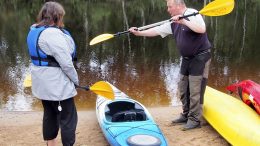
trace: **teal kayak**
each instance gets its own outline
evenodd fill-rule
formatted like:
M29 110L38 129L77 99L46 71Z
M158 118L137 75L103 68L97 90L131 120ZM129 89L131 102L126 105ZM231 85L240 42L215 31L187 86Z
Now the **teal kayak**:
M112 85L111 85L115 94L115 100L112 101L102 97L103 96L98 96L96 103L96 113L99 124L105 137L111 146L167 146L167 142L162 132L158 126L153 119L151 115L148 111L142 104L137 101L130 98L125 94Z

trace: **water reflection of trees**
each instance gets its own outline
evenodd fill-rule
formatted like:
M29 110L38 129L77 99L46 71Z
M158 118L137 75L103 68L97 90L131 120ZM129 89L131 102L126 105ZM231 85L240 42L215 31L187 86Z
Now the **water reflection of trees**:
M79 67L78 71L83 84L93 83L98 80L102 79L110 81L121 87L123 91L129 92L133 96L137 95L141 98L144 93L153 96L157 99L162 96L167 97L166 93L164 80L160 71L163 66L171 66L171 63L179 62L179 56L171 37L162 40L160 37L153 38L135 37L131 35L125 35L95 46L89 46L88 44L91 39L98 35L106 32L113 33L126 30L131 26L140 26L164 20L169 18L166 9L165 1L161 0L72 0L60 1L64 6L66 11L65 22L66 27L70 30L75 39L78 49ZM210 74L211 79L209 84L218 87L225 86L235 79L245 79L249 78L260 81L260 67L259 60L260 54L259 45L256 38L260 34L259 25L259 1L253 0L248 1L244 0L236 1L235 9L231 14L220 17L205 17L209 37L213 45L213 56ZM0 78L5 82L0 83L1 87L5 86L14 92L18 89L13 86L11 79L8 78L8 71L15 67L28 67L29 63L29 57L27 52L25 40L29 27L35 20L36 16L44 1L36 1L2 0L0 3L0 66L2 70L0 73ZM186 2L188 6L201 10L210 0L194 0ZM18 72L18 76L22 77L22 72ZM95 63L94 69L89 65ZM10 94L10 90L4 92ZM103 70L104 65L107 68Z
M211 23L208 23L208 29L210 37L214 45L214 52L213 56L214 70L211 71L211 74L217 74L215 69L222 70L228 67L229 73L228 75L225 75L223 71L216 75L217 80L213 81L219 83L214 83L214 85L219 86L225 86L235 80L252 79L259 82L259 66L259 56L260 52L258 48L259 48L259 43L257 43L256 37L260 34L260 30L256 27L259 26L259 21L257 21L259 16L259 1L245 1L236 1L235 9L232 13L224 17L206 18Z

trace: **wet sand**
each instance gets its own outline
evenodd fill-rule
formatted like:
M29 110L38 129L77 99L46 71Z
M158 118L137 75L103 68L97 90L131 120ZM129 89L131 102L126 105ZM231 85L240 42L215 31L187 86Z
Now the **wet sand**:
M178 117L181 107L157 107L155 108L148 108L154 119L157 123L163 132L168 142L168 146L229 146L228 142L219 135L207 122L203 122L202 127L198 129L194 129L189 131L181 131L182 125L173 126L170 124L172 119ZM42 118L43 112L40 111L36 112L0 112L0 146L42 146L46 145L42 138ZM79 111L78 116L79 120L76 132L76 146L107 146L109 145L104 137L102 132L98 124L96 117L95 110L89 111ZM59 146L62 146L59 134L58 139Z

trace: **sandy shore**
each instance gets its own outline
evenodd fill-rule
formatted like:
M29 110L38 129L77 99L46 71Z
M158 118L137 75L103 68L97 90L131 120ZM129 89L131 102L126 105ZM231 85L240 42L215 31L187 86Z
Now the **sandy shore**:
M192 130L188 131L181 131L182 125L174 126L170 124L172 119L178 116L178 114L181 110L180 107L160 107L158 108L148 108L154 119L162 130L167 139L169 146L228 146L229 144L208 124L206 122L202 124L202 128ZM43 112L0 112L0 146L38 146L45 145L45 143L42 139L41 127L42 117ZM94 109L93 111L78 111L79 120L77 128L76 142L75 145L78 146L107 146L109 145L106 141L99 126L96 117ZM62 145L60 139L59 135L59 145Z

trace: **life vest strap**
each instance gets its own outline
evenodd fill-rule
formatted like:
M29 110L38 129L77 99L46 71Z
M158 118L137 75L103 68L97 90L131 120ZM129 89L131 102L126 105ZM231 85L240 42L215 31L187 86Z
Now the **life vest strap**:
M48 66L53 67L60 67L59 63L56 61L54 57L47 55L47 58L41 58L41 61L46 62L48 62ZM31 56L32 61L33 60L37 60L38 62L39 58L40 57L32 56Z

